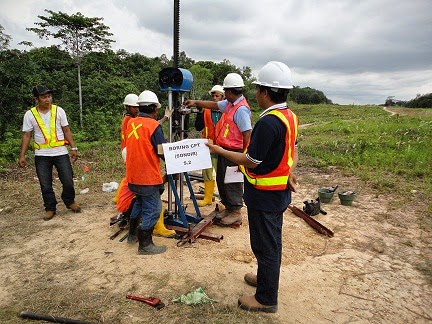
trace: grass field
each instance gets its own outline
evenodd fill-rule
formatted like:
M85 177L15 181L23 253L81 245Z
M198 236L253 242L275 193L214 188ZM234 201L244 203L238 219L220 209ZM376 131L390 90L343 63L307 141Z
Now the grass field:
M369 106L345 106L323 105L321 106L292 106L293 111L297 113L300 119L300 124L306 125L301 129L299 137L299 148L302 158L299 164L315 167L325 171L329 168L336 167L345 173L353 175L371 183L375 188L385 191L395 191L403 195L406 191L417 190L423 192L428 203L427 210L432 211L431 199L432 189L431 183L432 169L432 109L408 109L394 108L395 114L384 111L383 107Z
M292 105L292 110L299 116L301 125L298 142L300 157L298 168L305 174L309 170L317 170L324 175L337 172L349 178L358 178L380 196L391 196L393 201L387 201L397 209L404 206L417 206L411 214L418 225L427 235L421 238L429 248L432 229L432 184L431 180L432 140L432 109L415 109L393 108L390 112L376 106L352 106L320 105L314 106ZM14 323L22 322L16 315L23 303L42 312L51 312L56 309L57 313L71 316L78 313L86 314L93 318L99 318L100 314L119 309L120 313L111 315L111 319L126 318L131 313L143 318L153 310L131 303L102 289L89 292L73 289L49 277L41 276L40 281L30 284L26 281L17 295L26 293L27 298L13 307L0 311L0 321ZM3 239L4 247L19 246L25 238L36 237L48 230L54 231L60 224L35 221L34 204L40 205L40 198L35 202L34 198L39 192L37 181L32 181L30 185L22 179L35 177L34 171L17 169L16 162L4 163L0 175L7 192L0 201L0 210L9 205L15 210L9 214L2 213ZM119 140L107 140L90 143L78 142L80 158L74 168L76 178L93 192L100 192L101 182L117 181L124 173L119 150ZM278 322L270 317L261 317L239 310L235 306L210 308L200 307L188 308L172 305L169 314L164 313L164 322L178 323L182 320L191 323L247 323ZM32 271L37 274L73 271L77 262L66 254L56 255L63 263L43 264L43 251L34 251L38 256L33 262L39 266ZM390 208L388 213L375 215L377 222L395 224L403 230L404 221L399 212L392 216ZM89 205L99 206L101 210L108 202L107 194L102 193L94 198L89 195L79 197ZM419 263L416 259L415 267L428 277L432 286L432 259L425 257ZM404 244L393 244L391 248L408 249L419 244L416 237L400 237ZM12 142L0 144L0 149L4 151L13 147ZM69 239L63 246L72 246L82 239ZM8 236L16 232L15 219L19 219L19 235ZM28 164L33 165L32 153L28 152ZM9 182L14 184L8 191L6 186ZM259 115L255 111L254 121ZM90 199L98 199L94 204ZM407 259L412 255L404 254ZM307 175L303 175L303 179L307 180ZM430 250L423 255L430 255ZM87 166L91 172L86 172ZM94 277L100 277L98 272Z

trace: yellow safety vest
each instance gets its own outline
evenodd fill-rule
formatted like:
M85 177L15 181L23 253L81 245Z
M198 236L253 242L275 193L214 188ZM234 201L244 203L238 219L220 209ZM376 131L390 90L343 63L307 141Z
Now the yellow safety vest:
M56 105L52 105L51 109L50 132L46 127L39 113L38 112L36 107L31 108L30 110L35 118L36 121L45 139L45 143L38 143L34 142L34 149L38 149L49 148L57 147L67 145L67 141L63 140L58 140L56 132L57 107Z
M288 109L281 110L275 109L267 113L266 115L273 115L279 118L285 125L287 129L285 139L286 145L286 149L278 167L270 173L263 175L257 175L243 165L239 166L241 171L245 176L246 180L259 190L285 190L287 187L289 175L294 161L294 147L297 136L298 128L298 117Z

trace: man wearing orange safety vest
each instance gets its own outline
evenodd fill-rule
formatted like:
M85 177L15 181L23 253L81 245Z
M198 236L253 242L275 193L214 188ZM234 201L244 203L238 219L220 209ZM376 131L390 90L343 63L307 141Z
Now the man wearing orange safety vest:
M126 140L128 136L127 127L129 120L136 117L139 112L139 106L138 101L141 100L136 94L128 94L123 101L127 112L122 121L121 132L121 145L123 161L126 163ZM135 200L135 194L129 190L128 183L125 176L120 183L114 202L116 203L117 211L122 213L126 217L130 219L130 215L132 211ZM162 209L159 219L154 228L153 233L155 235L166 237L174 237L176 233L174 230L170 230L165 227L164 220L164 210ZM138 220L133 220L129 224L129 233L127 242L132 244L137 242L136 230ZM165 108L165 115L158 121L161 125L171 117L173 109Z
M243 277L247 284L256 287L255 295L239 297L238 304L240 308L249 311L273 313L277 311L279 280L282 250L282 234L283 214L291 201L291 192L296 192L297 180L293 173L298 160L296 141L298 129L298 117L287 107L286 102L289 90L293 87L290 68L281 62L270 61L260 70L256 82L256 99L263 111L252 132L250 143L245 153L239 153L226 150L219 146L208 144L211 153L222 155L240 165L245 179L244 200L248 210L248 218L251 248L257 260L258 266L257 274L248 273Z
M44 220L49 220L53 218L56 213L56 208L57 202L52 184L53 178L52 174L53 166L55 166L63 189L61 197L66 207L74 212L80 212L81 208L75 203L75 192L73 178L73 171L70 159L74 162L78 159L77 149L70 130L65 111L62 108L52 104L52 91L43 85L37 85L33 90L33 94L36 101L37 105L26 112L23 119L23 132L19 162L20 167L26 167L26 158L25 154L28 149L32 135L34 136L35 164L37 174L40 184L45 209ZM68 150L66 144L71 146L71 156L69 159Z
M124 100L124 105L126 110L126 114L124 116L122 120L121 129L121 149L122 151L125 147L126 139L126 130L128 122L130 119L136 117L139 111L138 106L139 106L137 102L139 97L135 94L127 94Z
M160 168L160 158L164 158L162 154L158 154L158 146L166 142L161 126L156 119L157 111L160 107L160 104L156 94L151 91L145 90L138 96L139 111L138 116L129 120L126 133L126 179L129 190L135 194L136 198L130 217L129 231L129 235L134 235L135 228L139 245L138 250L138 254L150 255L162 253L166 251L166 247L157 245L153 243L152 236L153 231L156 224L161 215L162 205L160 194L164 190L162 174ZM140 217L142 223L137 227Z
M243 91L244 83L242 77L236 73L229 73L225 78L223 84L226 99L218 102L195 100L186 100L183 105L190 106L194 106L216 110L220 110L222 114L220 121L216 124L215 133L216 143L227 150L235 152L243 152L248 145L252 129L250 109L246 99L243 95ZM218 156L216 179L221 202L225 206L224 210L216 215L222 225L231 225L242 221L241 209L243 205L243 183L226 181L227 168L232 167L236 167L236 164L223 156Z
M211 139L214 143L216 140L215 133L215 129L216 125L221 118L222 113L218 110L205 109L196 115L195 126L196 130L202 131L202 138ZM201 206L211 205L213 200L215 181L213 175L213 170L217 170L217 162L218 158L217 155L212 155L211 158L212 164L212 168L204 169L202 170L202 174L204 182L204 199L198 202L198 206L203 207ZM212 101L216 102L220 101L224 99L224 92L223 87L219 85L215 85L209 92L212 98Z

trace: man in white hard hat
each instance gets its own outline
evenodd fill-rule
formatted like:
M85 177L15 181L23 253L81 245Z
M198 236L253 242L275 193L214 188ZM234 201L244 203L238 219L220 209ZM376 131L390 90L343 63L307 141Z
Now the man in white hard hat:
M126 113L122 120L121 133L121 141L122 157L125 163L126 161L125 157L126 155L126 139L128 134L126 134L128 122L131 118L135 118L139 112L139 106L138 102L139 98L136 94L129 94L125 97L124 102ZM123 214L123 216L130 219L130 215L135 201L135 194L129 190L128 184L124 176L120 184L115 197L113 200L116 204L117 211ZM165 227L164 220L164 212L162 209L160 217L155 226L153 232L154 235L165 237L174 237L176 233L174 230L170 230ZM127 242L132 244L137 242L136 229L138 220L132 220L129 224L129 233ZM166 107L164 117L158 121L161 125L171 117L173 110Z
M196 115L195 123L195 127L197 131L202 131L202 138L210 139L214 142L216 141L215 132L215 127L221 118L222 114L219 110L203 109ZM202 174L204 182L204 199L198 202L198 206L203 207L201 206L211 205L213 200L215 181L213 175L213 170L217 170L217 162L218 158L217 155L212 155L211 158L212 164L212 168L204 169L202 170ZM224 98L224 88L220 85L215 85L209 92L214 102L222 101Z
M137 102L139 97L135 94L130 94L126 95L126 96L123 103L126 110L126 112L122 120L121 129L121 150L123 150L125 146L126 140L126 135L125 134L128 121L132 118L136 117L139 111L138 106L139 106Z
M257 274L248 273L243 277L247 284L256 287L255 295L239 297L238 304L240 308L249 311L273 313L277 311L278 289L282 250L282 232L283 214L291 201L291 192L296 192L297 180L293 173L298 160L296 145L298 126L298 118L287 106L286 101L289 90L293 87L290 68L281 62L270 61L260 70L256 82L256 95L257 101L263 111L252 132L250 143L245 153L232 152L216 145L207 144L211 152L227 158L239 165L244 175L245 181L244 199L248 210L248 216L251 246L258 263Z
M165 246L159 246L153 243L152 236L153 230L161 215L162 205L160 194L163 189L163 183L162 174L160 168L160 159L164 156L158 154L158 145L166 143L162 128L156 118L160 104L156 94L151 91L145 90L138 96L139 111L138 116L129 120L127 127L126 147L127 151L126 158L126 180L128 183L128 188L136 195L136 200L131 213L130 220L130 232L137 228L137 224L141 216L141 223L137 230L137 237L139 245L138 250L138 254L150 255L162 253L167 250Z
M216 143L228 151L239 152L243 152L246 148L249 142L252 128L251 117L251 112L246 99L243 95L243 91L244 83L242 77L236 73L229 73L225 78L223 84L226 99L218 102L195 100L186 100L183 105L190 106L196 106L202 108L207 108L221 111L222 115L221 120L217 123L215 131ZM228 226L242 221L241 209L243 205L243 182L231 182L225 183L225 176L228 168L237 166L236 164L223 156L218 156L216 179L221 202L226 208L215 217L220 220L220 224Z

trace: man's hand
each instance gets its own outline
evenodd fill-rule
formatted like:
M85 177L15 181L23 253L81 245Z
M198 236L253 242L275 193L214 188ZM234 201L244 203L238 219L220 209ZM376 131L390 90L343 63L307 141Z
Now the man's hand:
M296 176L294 174L290 174L289 176L288 183L289 189L293 192L297 192L298 182Z
M19 165L22 169L23 168L26 166L26 160L25 155L24 157L20 157L19 160Z
M206 142L205 145L210 148L209 149L211 154L217 154L219 155L224 149L221 147L217 145L212 144L214 143Z
M183 102L183 105L187 107L190 107L195 105L196 100L187 100Z
M70 155L72 162L73 163L75 163L76 162L78 158L78 154L76 150L72 150L70 151Z
M168 118L167 119L171 118L172 115L174 110L173 108L169 109L171 108L167 107L166 106L165 111L164 117Z

